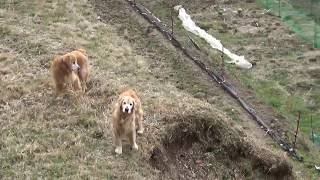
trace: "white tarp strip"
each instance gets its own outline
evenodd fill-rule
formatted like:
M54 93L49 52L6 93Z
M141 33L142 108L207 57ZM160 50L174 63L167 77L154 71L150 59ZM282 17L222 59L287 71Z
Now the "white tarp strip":
M225 54L230 57L231 61L227 62L228 63L233 63L237 66L241 68L250 69L253 65L245 59L244 56L239 56L230 52L228 49L224 48L220 41L215 38L204 30L197 26L193 20L191 19L190 15L187 14L184 8L180 5L174 7L175 10L179 11L179 15L178 16L181 21L183 26L186 30L191 32L196 35L199 36L204 39L210 44L212 48L217 49Z

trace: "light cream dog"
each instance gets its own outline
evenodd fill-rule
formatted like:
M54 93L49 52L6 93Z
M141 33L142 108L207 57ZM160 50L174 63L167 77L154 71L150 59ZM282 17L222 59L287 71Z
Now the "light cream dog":
M112 115L112 122L115 144L116 147L114 151L118 154L122 154L122 139L128 139L131 145L134 150L138 150L138 146L136 143L136 130L138 134L142 134L144 130L142 123L143 117L143 112L140 100L135 91L131 89L128 89L120 94L118 99L115 104Z

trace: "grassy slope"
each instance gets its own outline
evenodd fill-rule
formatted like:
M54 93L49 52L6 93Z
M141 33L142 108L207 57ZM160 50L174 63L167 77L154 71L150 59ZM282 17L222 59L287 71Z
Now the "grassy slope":
M302 113L300 129L304 134L304 139L310 148L299 148L306 161L305 166L311 169L310 173L314 174L315 179L318 175L312 169L311 164L317 163L320 160L316 158L319 150L312 145L309 140L311 131L310 124L310 116L313 115L313 126L315 132L320 132L320 126L319 103L319 78L312 75L313 68L319 73L319 60L317 55L313 56L308 55L310 47L306 45L297 37L290 35L292 33L285 28L279 27L275 27L268 21L264 19L256 19L262 11L257 10L256 5L251 6L247 4L238 3L233 9L244 8L244 14L249 14L251 21L259 23L259 31L253 35L241 32L234 35L233 32L222 33L218 31L212 32L221 39L225 39L225 37L233 37L241 40L235 43L228 41L223 41L226 45L231 47L238 43L240 47L232 48L237 51L244 52L246 57L252 58L257 65L250 71L245 71L228 66L227 67L231 77L237 79L249 89L251 89L261 101L277 110L283 116L290 120L286 126L292 133L295 128L298 111ZM249 21L243 21L235 25L231 25L231 29L247 25ZM272 17L264 17L276 23L282 24L279 19ZM226 20L227 24L232 24L230 23L243 18L238 18ZM256 10L256 16L250 17L251 12ZM291 132L289 138L294 137ZM253 43L256 48L251 48ZM311 59L317 59L315 62ZM289 34L289 37L284 35ZM218 24L217 29L220 28Z
M265 81L258 81L260 82L253 81L246 77L243 78L248 85L255 89L266 89L266 91L258 91L258 95L263 96L264 101L278 109L284 115L292 119L297 119L297 115L299 111L302 113L302 120L301 129L308 136L310 136L311 130L310 122L311 116L313 116L315 131L320 132L320 114L319 109L320 103L319 78L309 77L308 72L304 72L303 67L299 67L296 71L296 73L304 73L302 79L297 75L285 69L274 70L269 75L270 77ZM312 17L308 17L309 11L311 9L305 9L295 8L290 3L282 5L281 19L287 24L289 28L298 33L302 38L306 38L309 43L313 41L314 31L313 21ZM291 55L281 55L275 59L283 59L285 58L291 61L297 61L297 57L301 56L300 61L309 60L306 58L318 58L318 56L314 57L308 57L304 58L303 52L299 54L293 52ZM314 64L315 72L319 73L320 71L317 67L319 67L319 64ZM273 9L274 14L278 15L278 9ZM301 5L299 1L291 3L294 4ZM266 2L257 1L263 6ZM309 1L303 5L306 6L310 6ZM299 16L304 16L300 19L294 19L299 18ZM309 65L305 65L307 70ZM312 74L312 69L309 73ZM277 3L275 4L278 8Z
M112 143L109 131L104 132L105 120L110 113L110 104L115 97L118 90L127 85L142 84L137 90L145 89L141 95L144 99L148 91L154 94L170 96L174 90L169 88L170 84L160 87L157 82L147 70L146 59L132 52L126 41L118 37L116 32L109 26L98 22L92 10L86 1L53 1L49 2L41 1L31 1L25 2L13 1L10 3L1 1L1 33L1 51L1 69L4 74L1 78L1 114L0 118L1 130L1 177L14 177L18 178L31 177L59 177L84 178L88 177L105 178L116 176L125 177L139 176L137 166L139 156L129 156L117 159L112 153ZM56 99L49 74L48 68L54 55L59 54L78 47L85 47L90 55L90 63L93 67L92 79L89 85L91 89L85 97L79 98L72 96ZM127 63L129 58L131 62L126 69L118 69ZM144 83L146 75L150 79L148 83ZM153 104L160 99L149 99ZM132 80L132 73L136 74ZM113 170L117 168L119 172Z
M293 134L298 112L302 112L302 117L300 129L304 134L301 138L302 143L309 148L302 147L298 149L304 155L306 162L304 166L308 168L313 176L318 177L310 165L319 162L317 157L318 151L316 147L310 143L309 138L311 130L310 125L310 116L313 115L313 124L315 132L320 132L320 127L319 102L319 78L314 76L312 72L315 71L319 72L319 60L318 56L308 56L310 46L304 44L285 27L274 27L272 22L281 24L280 19L266 15L260 20L256 18L263 16L263 10L253 3L236 3L232 6L225 6L222 2L217 7L207 6L204 4L182 3L198 24L222 41L227 47L236 52L242 53L257 64L251 71L241 70L228 65L226 67L231 78L239 80L244 87L252 90L260 102L272 107L283 117L281 120L288 119L283 122L283 127L288 130L289 139L293 139ZM142 1L142 3L147 5L154 13L168 24L170 24L170 14L168 4L163 2L153 3ZM207 46L206 42L192 35L191 35L201 47L214 60L213 65L219 65L221 60L220 54L213 52ZM236 121L240 121L237 111L232 111L228 108L224 107L225 112ZM251 28L248 24L256 21L259 25L258 32L252 34L248 33ZM181 32L181 26L179 20L175 19L176 23L175 29L175 33L185 37L185 34ZM240 17L235 13L238 8L242 8L245 17ZM233 29L239 29L243 26L247 26L248 32L237 32ZM316 58L316 62L311 60ZM289 46L281 46L285 44ZM225 8L226 12L222 9Z
M0 178L8 178L12 177L20 179L28 177L35 178L43 177L60 178L101 178L140 179L144 177L153 178L158 172L146 163L152 147L159 143L159 131L164 131L161 120L178 112L183 108L183 114L206 113L215 114L215 118L220 121L227 119L224 114L217 110L211 105L193 97L177 88L173 81L165 81L149 69L154 64L131 48L129 41L119 36L118 33L111 25L100 23L97 16L87 1L36 1L19 1L1 2L0 17L1 27L1 59L0 70L1 74L0 123L1 130L0 149ZM138 138L140 149L139 153L129 152L127 145L124 151L127 155L117 158L113 153L112 141L109 122L111 105L119 90L129 85L137 89L141 97L145 108L146 134ZM49 71L50 62L54 56L79 47L83 47L87 49L92 67L92 71L88 92L83 98L76 95L68 95L57 99L54 94L54 90Z
M0 177L15 177L22 178L26 176L37 177L64 177L83 178L87 177L108 178L116 177L125 178L133 178L152 177L156 172L144 163L152 144L156 142L152 137L163 129L158 130L162 118L183 108L186 114L197 111L202 112L210 111L215 112L225 120L225 115L206 102L193 98L188 92L194 94L207 91L208 85L199 84L191 87L187 81L198 73L190 74L186 68L174 63L169 66L160 67L157 72L165 78L159 78L159 75L151 73L150 69L155 70L150 60L136 52L127 40L120 36L115 28L107 24L100 23L87 1L46 1L36 0L26 2L18 1L0 2L0 24L1 48L0 66L1 80L0 117L1 133L0 146L1 170ZM137 156L133 153L120 158L113 156L111 136L108 130L104 131L105 119L109 117L111 104L119 90L129 84L135 87L141 94L146 110L147 134L139 140L145 144ZM82 98L67 96L62 99L55 98L48 70L53 56L78 47L86 47L93 67L92 79L89 83L90 90L86 96ZM174 73L176 69L183 70L186 73ZM162 72L161 68L170 69ZM165 80L175 78L169 81Z

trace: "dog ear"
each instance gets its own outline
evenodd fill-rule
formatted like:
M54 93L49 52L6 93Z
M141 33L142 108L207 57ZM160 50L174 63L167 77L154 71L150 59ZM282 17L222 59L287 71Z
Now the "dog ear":
M72 70L71 55L69 53L67 54L62 57L62 61L64 65L65 65L68 70L68 71L72 71Z
M124 97L119 97L117 100L118 107L120 110L121 113L122 111L122 103L124 99Z
M136 104L136 102L133 98L133 104L132 109L134 109Z
M122 105L122 103L124 99L124 97L119 97L117 101L117 102L121 107Z
M71 55L67 54L63 56L62 57L62 62L67 63L69 61L70 57L70 56Z

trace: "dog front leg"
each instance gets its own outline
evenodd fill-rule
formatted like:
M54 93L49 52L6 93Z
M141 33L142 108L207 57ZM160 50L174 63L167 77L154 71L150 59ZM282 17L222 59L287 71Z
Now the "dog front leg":
M132 149L137 150L138 150L138 145L136 143L136 131L135 130L131 130L133 131L129 133L128 136L129 141L132 147Z
M65 89L65 85L62 83L56 82L56 95L59 96L63 91Z
M122 142L121 137L120 137L116 135L115 138L115 142L116 148L115 149L115 153L121 155L122 153Z
M139 109L139 110L136 117L137 117L137 125L138 127L137 132L138 134L142 134L144 132L143 123L142 125L143 117L143 113L142 109Z
M77 90L81 90L81 84L79 78L75 78L73 82L73 86L74 90L79 91Z

